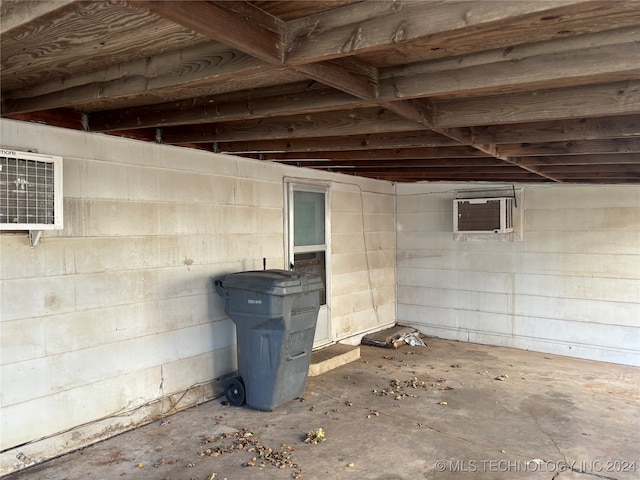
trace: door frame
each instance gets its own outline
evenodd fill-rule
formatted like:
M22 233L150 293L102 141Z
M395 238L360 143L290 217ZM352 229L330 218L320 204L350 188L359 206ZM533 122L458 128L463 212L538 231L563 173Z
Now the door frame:
M312 247L300 247L296 253L294 246L294 233L293 224L294 220L293 201L293 191L302 191L323 193L325 201L325 212L324 216L325 226L325 241L324 245L326 281L325 288L326 304L320 306L320 311L318 315L318 323L322 322L326 323L327 338L319 338L314 340L313 349L333 343L331 312L331 210L331 191L329 182L314 181L306 179L284 178L284 207L285 211L284 220L284 257L287 270L291 270L294 254L306 251L318 251Z

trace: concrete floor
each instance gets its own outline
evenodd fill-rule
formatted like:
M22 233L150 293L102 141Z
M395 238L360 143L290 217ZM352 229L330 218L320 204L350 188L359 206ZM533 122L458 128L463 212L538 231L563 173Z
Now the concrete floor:
M5 478L9 480L118 479L142 480L279 479L300 478L311 479L540 479L553 480L640 479L640 369L503 348L428 339L426 348L404 346L396 350L361 346L362 359L309 379L304 401L294 400L269 413L224 405L218 399ZM304 442L308 432L321 428L326 432L326 441L316 444ZM264 467L257 452L274 449ZM278 459L297 466L275 467ZM209 455L219 446L223 451L218 457Z

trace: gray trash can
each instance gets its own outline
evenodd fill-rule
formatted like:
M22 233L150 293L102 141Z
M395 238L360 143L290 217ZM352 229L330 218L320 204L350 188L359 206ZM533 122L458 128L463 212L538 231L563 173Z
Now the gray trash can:
M225 312L236 325L237 338L238 376L229 379L225 386L225 394L230 403L239 406L246 402L249 407L260 410L270 411L288 401L301 396L305 391L319 308L319 292L323 287L320 277L303 273L274 269L242 272L227 275L224 280L215 282L217 292L225 299Z

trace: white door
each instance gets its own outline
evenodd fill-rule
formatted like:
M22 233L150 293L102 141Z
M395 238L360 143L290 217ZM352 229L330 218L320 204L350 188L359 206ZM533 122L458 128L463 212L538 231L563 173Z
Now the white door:
M329 191L328 187L307 184L287 183L288 220L287 263L291 270L314 274L320 276L325 287L321 292L320 308L314 341L314 348L331 342L330 321L330 274L328 270L330 249L329 234L330 230L329 213Z

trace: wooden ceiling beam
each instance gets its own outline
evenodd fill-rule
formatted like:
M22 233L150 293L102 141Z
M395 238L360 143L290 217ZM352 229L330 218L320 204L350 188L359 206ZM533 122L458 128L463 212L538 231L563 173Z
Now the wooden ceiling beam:
M542 156L514 157L513 160L520 164L534 167L539 166L596 165L603 165L640 164L640 153L633 153L629 154L586 154L574 155L552 156Z
M408 183L431 182L452 182L463 181L468 182L473 180L455 178L441 177L437 178L424 176L422 174L408 175L394 175L383 174L369 177L374 179L386 181L394 183ZM529 178L523 178L521 177L517 178L503 177L498 180L494 179L483 179L478 181L498 181L504 183L538 183L544 181L539 178L541 177Z
M327 0L305 1L298 1L294 2L289 0L282 1L266 0L251 0L255 5L266 10L273 15L286 21L304 16L312 15L324 11L328 8L336 8L345 5L355 3L362 0Z
M452 147L414 148L406 148L363 150L339 151L290 152L285 153L265 154L264 159L271 159L282 160L293 159L297 160L308 159L316 159L329 158L336 161L345 160L353 160L382 159L386 160L397 159L410 159L414 158L429 159L458 158L472 158L476 157L486 158L486 154L474 148L466 146L450 146Z
M540 171L547 172L553 175L587 175L595 177L599 175L616 175L621 174L631 176L640 177L640 163L633 164L611 165L613 164L597 165L547 165L539 167Z
M474 141L468 128L444 128L433 126L431 128L435 131L456 140L465 145L473 147L486 154L499 159L510 165L519 167L529 172L540 176L548 180L554 181L558 181L558 180L546 174L539 172L536 168L521 163L515 162L507 156L501 155L497 152L496 145L492 144L481 144Z
M286 23L247 2L235 1L206 2L194 0L170 1L140 0L130 0L129 4L144 8L158 15L190 29L204 36L223 43L271 64L281 64L284 57L283 39Z
M387 102L382 104L389 110L396 112L400 116L411 119L421 124L435 132L458 142L463 145L469 146L476 149L482 153L502 160L509 164L516 166L554 181L555 179L547 175L537 172L534 168L513 162L508 157L500 155L493 144L480 144L474 141L468 128L444 128L434 125L434 117L436 109L434 102L428 99L412 99L398 102Z
M437 128L452 128L465 126L509 124L514 123L570 119L575 118L607 116L625 114L640 114L640 80L573 88L564 88L496 96L436 102L435 106L434 123Z
M475 172L431 172L430 170L420 171L411 171L377 170L362 172L355 170L345 170L335 170L339 173L383 179L390 181L459 181L472 182L476 181L499 182L546 182L549 181L539 176L523 170L519 172L499 172L495 173Z
M268 153L277 152L310 152L321 150L330 152L345 150L360 150L398 148L432 147L451 146L460 145L457 141L428 130L417 130L415 131L387 132L355 135L345 135L321 137L247 141L223 142L214 143L216 150L223 153L235 153L258 152Z
M491 1L475 2L452 2L435 3L426 8L418 2L364 2L289 21L286 26L286 62L290 64L304 64L375 51L397 45L399 49L403 44L427 38L445 32L471 30L476 31L481 28L499 29L521 17L543 17L553 15L572 14L572 7L586 2L569 0L564 1L514 2Z
M165 113L178 108L179 114L175 124L198 123L246 118L241 112L217 117L202 110L202 102L218 103L218 99L212 97L205 99L193 98L194 88L214 85L239 78L250 78L256 75L272 75L283 68L269 65L248 55L217 44L208 44L196 47L110 67L102 71L57 80L26 89L10 92L3 96L3 112L7 114L32 112L68 106L80 107L95 104L97 100L108 99L112 104L130 97L134 98L146 93L144 98L147 103L150 95L189 99L192 108L181 105L176 101L105 111L92 115L94 130L101 131L111 129L144 128L158 122L156 126L173 125ZM374 96L367 86L367 95L353 96L345 91L354 89L347 86L348 81L339 82L338 69L330 69L331 81L322 81L325 85L329 83L342 87L343 91L317 90L318 97L313 100L311 91L306 96L309 101L306 110L312 112L324 108L328 110L350 106L355 107L365 105L361 98ZM286 115L305 111L305 107L299 107L295 113L286 100L279 103L281 111L272 107L269 114ZM255 105L253 118L264 116ZM292 71L289 78L293 81L300 75ZM248 101L240 109L246 114ZM269 100L258 99L255 103L265 102ZM277 92L279 87L270 87ZM370 106L378 103L369 101Z
M566 141L582 141L603 139L640 137L640 115L622 115L616 116L589 118L585 116L573 119L522 123L516 124L476 126L469 129L470 134L475 143L487 144L536 143Z
M299 115L288 117L277 117L266 120L252 120L203 125L192 127L170 127L162 130L162 142L170 144L216 142L251 141L268 139L282 139L327 136L372 134L379 133L410 131L415 131L416 126L415 122L403 118L381 108L369 108L319 114Z
M633 138L624 138L595 140L575 141L536 143L525 143L498 145L497 150L501 155L505 155L510 157L525 156L536 156L547 155L551 156L566 155L573 156L583 154L609 154L616 153L620 154L633 153L640 153L640 137Z
M482 53L458 58L457 66L451 60L431 62L390 69L380 75L380 99L416 98L421 97L450 98L520 92L544 88L573 87L597 83L611 83L640 77L640 32L636 29L629 33L625 30L623 38L627 42L593 47L591 40L583 39L584 44L589 47L578 50L564 50L561 42L550 42L547 53L525 56L527 52L512 55L512 50L507 53L501 50L504 56L490 63L478 64L487 56Z
M225 95L197 98L180 102L172 102L128 109L97 112L89 116L89 126L92 131L120 130L133 128L164 127L222 122L324 112L372 106L371 102L362 100L346 93L327 88L309 88L309 82L272 87L256 91L254 95L248 95L245 91L245 98L239 98L234 94L228 101ZM267 90L270 96L262 96Z
M444 176L440 177L426 176L422 174L408 174L404 175L396 174L381 174L374 176L372 175L367 177L396 183L407 183L430 182L456 182L458 181L473 182L473 179L468 179L452 178ZM498 179L494 178L486 178L476 181L498 182L505 183L537 183L545 181L538 176L533 175L527 178L523 177L512 178L509 176L502 176ZM621 182L610 182L613 183L623 183ZM349 174L346 172L341 172L344 174Z
M636 184L640 182L640 178L628 177L599 177L595 178L591 177L563 177L562 181L566 183L593 184Z
M406 160L350 160L338 161L333 159L329 160L286 160L270 159L283 164L309 167L348 167L352 168L369 167L392 168L401 168L409 166L429 168L440 167L452 167L456 168L467 167L492 167L511 168L510 165L498 159L489 158L451 158L435 160L435 159L426 160L422 159Z
M136 0L130 2L191 29L207 37L231 46L241 51L274 65L284 65L284 43L286 23L247 2L232 1L206 2L190 0L179 2L160 2L152 0ZM352 60L341 62L326 62L298 66L297 70L313 79L340 90L368 100L377 97L377 71L371 66Z
M21 114L3 115L3 117L28 122L39 123L77 130L84 130L84 122L83 115L81 112L70 109L62 108L58 109L50 110L40 112Z
M188 0L178 2L147 0L135 0L130 3L143 7L154 13L191 29L207 37L231 46L241 51L274 65L284 65L284 43L286 23L247 2L231 1L207 2ZM355 60L348 62L325 62L296 67L297 70L315 80L361 98L376 98L377 72L370 66L363 64L354 69Z
M304 81L305 77L286 68L269 67L265 69L258 69L251 73L247 73L238 77L222 79L221 80L196 82L186 85L185 89L183 85L174 88L170 87L154 90L145 91L141 94L126 95L110 97L99 94L95 96L97 90L89 88L84 90L88 97L85 101L80 98L73 108L88 113L117 111L167 103L171 101L180 102L184 100L219 95L226 95L230 92L249 91L260 88L273 87L298 81ZM7 99L2 106L8 106L12 103L12 99ZM57 102L54 98L57 94L50 94L53 104ZM43 110L32 110L33 105L29 105L27 109L35 112ZM115 82L110 86L116 88ZM81 91L77 89L72 95ZM21 103L21 107L27 105ZM61 94L66 95L67 91Z
M125 63L112 65L102 70L58 79L26 89L3 93L5 113L21 113L51 109L63 106L82 106L101 99L119 99L153 94L159 97L181 93L184 99L196 87L235 79L239 77L249 77L261 73L268 74L274 71L274 67L246 54L217 43L206 43L198 46L166 53Z
M141 58L149 58L165 52L202 44L206 39L181 26L159 17L143 9L135 9L121 1L89 1L79 2L80 10L68 12L62 11L56 12L49 21L28 26L11 33L2 40L2 92L27 88L59 78L66 78L82 73L102 71L106 65L122 64Z
M308 64L292 67L297 71L314 80L362 99L370 100L374 100L378 97L377 86L377 70L369 65L364 64L353 59L348 59L342 60L338 60Z
M374 174L387 171L397 173L426 173L434 175L442 174L449 175L469 176L476 175L507 175L520 174L528 177L531 173L508 165L496 166L466 167L415 166L407 164L401 164L393 166L338 166L328 164L324 166L317 166L311 167L316 169Z
M564 42L574 37L629 27L636 28L640 20L640 11L634 1L594 1L578 5L566 5L552 12L520 16L516 16L510 21L484 25L469 29L458 29L430 35L425 38L403 44L400 57L400 49L390 48L369 54L364 53L359 55L362 60L373 62L381 68L395 65L422 62L428 59L436 59L464 55L478 51L478 38L484 50L501 49L506 53L520 45L543 42L549 40Z
M50 2L40 1L19 1L9 2L5 1L0 3L0 16L3 20L0 23L0 41L4 41L9 36L13 36L20 35L21 30L38 28L38 26L50 23L51 19L83 8L90 2L74 0L58 0Z
M513 43L507 48L488 49L484 47L479 51L476 47L473 52L461 55L454 55L443 58L425 60L394 66L379 68L379 75L381 82L396 79L411 78L417 75L437 74L448 71L454 72L468 68L505 63L511 64L515 68L519 62L531 62L537 59L551 57L552 62L554 55L565 56L574 52L581 56L590 51L596 52L600 48L607 48L618 45L633 44L639 40L640 33L636 25L626 28L618 27L595 33L553 39L539 42L532 40L524 44Z

